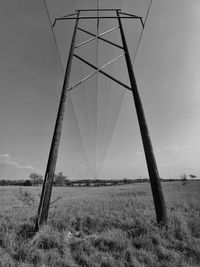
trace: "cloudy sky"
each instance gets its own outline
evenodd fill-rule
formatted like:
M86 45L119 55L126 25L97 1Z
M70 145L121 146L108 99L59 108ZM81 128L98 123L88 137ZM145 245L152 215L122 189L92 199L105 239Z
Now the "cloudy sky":
M160 176L165 178L175 178L183 173L200 175L200 110L199 106L200 98L200 55L199 51L200 43L199 31L200 21L200 2L196 0L154 0L134 65L134 69L149 128L159 170ZM44 175L63 79L63 72L53 38L43 0L0 0L0 130L0 179L7 178L19 179L28 177L31 172L37 172ZM132 95L99 75L89 80L83 85L75 89L67 99L65 117L57 166L57 171L62 171L71 178L92 176L118 178L128 177L133 178L147 176L147 171ZM93 8L97 6L96 1L84 1L46 0L52 20L56 17L71 13L77 8ZM103 64L122 53L118 50L98 43L99 59L95 53L97 49L97 42L92 45L80 49L76 52L96 64ZM128 0L108 1L100 0L100 8L121 8L125 12L136 14L144 17L148 8L149 0ZM74 23L70 22L61 23L54 28L63 65L65 66ZM135 20L124 24L130 51L133 57L141 28ZM121 59L106 71L128 83L124 61ZM75 61L72 68L71 84L93 71ZM96 24L91 22L80 25L92 31L96 31ZM107 22L100 25L100 32L112 27L111 23ZM120 36L116 33L106 37L120 43ZM77 43L89 37L79 34Z

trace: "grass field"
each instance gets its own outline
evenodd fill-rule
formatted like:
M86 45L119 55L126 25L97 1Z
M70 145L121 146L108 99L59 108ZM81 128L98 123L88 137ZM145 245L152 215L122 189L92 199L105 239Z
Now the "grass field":
M54 187L48 225L42 228L36 235L32 234L41 187L0 187L0 266L64 266L69 267L84 266L95 267L99 266L106 267L113 266L117 267L128 266L132 267L153 266L158 267L200 266L200 181L192 181L184 185L180 182L168 182L162 183L168 211L169 227L160 229L157 225L149 183L104 187L88 188Z

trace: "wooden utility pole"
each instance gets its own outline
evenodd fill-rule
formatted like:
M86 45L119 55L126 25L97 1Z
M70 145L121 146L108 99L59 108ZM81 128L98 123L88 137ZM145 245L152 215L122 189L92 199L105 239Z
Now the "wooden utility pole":
M72 39L70 49L65 75L63 83L62 91L58 110L56 122L53 135L50 151L44 180L38 211L38 216L36 221L35 230L37 231L39 227L47 221L51 195L54 176L55 174L56 163L57 159L60 140L62 128L63 119L64 117L65 105L69 83L71 69L74 49L75 44L78 25L79 17L79 11L77 14L74 30Z
M163 194L161 185L158 171L156 162L152 145L147 125L143 108L141 100L139 94L135 77L134 73L127 44L119 12L117 9L116 13L117 13L120 30L123 45L125 53L125 57L130 80L131 87L136 109L140 130L142 138L143 145L148 169L152 192L153 196L157 219L157 222L160 224L166 225L167 221L167 212Z

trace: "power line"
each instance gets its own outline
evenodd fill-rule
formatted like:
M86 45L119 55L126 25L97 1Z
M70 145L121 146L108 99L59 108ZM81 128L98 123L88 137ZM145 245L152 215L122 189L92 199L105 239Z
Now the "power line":
M64 68L61 58L59 50L59 48L56 38L52 25L50 14L47 6L46 0L43 0L43 1L47 15L50 25L50 26L52 33L56 49L57 50L60 63L61 67L64 73Z
M145 26L149 15L152 4L152 1L154 0L151 0L150 3L149 7L148 8L147 12L143 25L141 33L139 39L136 49L136 50L133 60L133 65L134 63L136 58L139 48L142 38Z
M56 48L59 60L60 65L63 72L64 74L64 68L61 57L59 50L58 42L57 42L55 34L53 29L50 15L49 10L47 6L46 0L43 0L45 11L46 9L46 12L49 22L53 38L55 44L55 48ZM76 125L77 123L79 134L80 134L80 138L84 152L85 152L86 161L88 162L88 166L90 170L90 165L88 157L86 153L85 148L83 144L83 142L80 129L78 122L78 121L74 108L70 94L69 95L69 99L70 97L69 101L71 102L72 110L75 115Z
M146 16L144 23L144 27L145 25L149 15L152 4L152 1L154 0L151 0L150 3Z

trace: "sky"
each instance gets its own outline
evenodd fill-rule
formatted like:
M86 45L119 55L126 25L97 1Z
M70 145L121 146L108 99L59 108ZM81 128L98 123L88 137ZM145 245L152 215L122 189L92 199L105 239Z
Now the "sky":
M62 64L59 58L43 1L19 0L0 0L0 130L0 179L23 179L28 178L30 173L35 172L44 175L63 81L63 65L65 67L72 35L73 21L63 22L56 25L54 29ZM153 0L150 12L137 55L133 66L148 125L160 176L164 178L177 178L184 173L200 176L200 111L199 107L200 95L200 55L199 51L200 43L199 29L200 23L200 2L196 0ZM70 178L86 178L90 177L107 178L131 178L148 177L147 170L132 94L99 74L94 76L82 85L74 89L67 98L64 122L58 158L56 172L61 171ZM102 65L122 53L119 49L95 41L89 45L80 48L75 52L94 64ZM98 5L96 1L88 0L82 1L46 0L52 22L57 17L72 13L76 8L94 8ZM123 11L145 17L150 0L128 0L108 1L100 0L100 8L121 8ZM128 22L124 20L123 24L129 48L133 58L141 30L141 26L134 19ZM116 63L104 69L112 75L129 85L124 58L120 58ZM74 59L71 73L70 86L93 71ZM105 21L100 24L99 33L117 25L113 22ZM96 33L96 23L86 22L81 22L80 26ZM119 31L105 37L120 44L120 38ZM89 37L79 33L76 45ZM99 53L97 57L97 45Z

